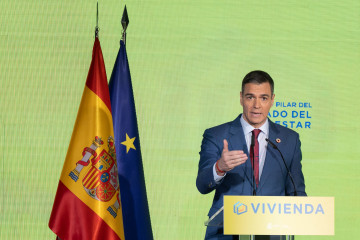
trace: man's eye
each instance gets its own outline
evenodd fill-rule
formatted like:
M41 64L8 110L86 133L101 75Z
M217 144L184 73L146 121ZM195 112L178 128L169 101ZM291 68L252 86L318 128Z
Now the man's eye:
M269 99L267 97L263 97L262 100L265 101Z

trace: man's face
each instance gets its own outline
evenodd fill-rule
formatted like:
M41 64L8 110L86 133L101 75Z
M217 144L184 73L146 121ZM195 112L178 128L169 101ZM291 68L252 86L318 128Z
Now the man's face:
M265 82L266 83L259 84L253 83L249 83L245 84L243 91L245 92L240 92L240 102L243 108L243 116L246 121L255 128L261 127L265 122L267 118L268 113L270 109L273 104L275 95L271 95L271 87L269 83Z

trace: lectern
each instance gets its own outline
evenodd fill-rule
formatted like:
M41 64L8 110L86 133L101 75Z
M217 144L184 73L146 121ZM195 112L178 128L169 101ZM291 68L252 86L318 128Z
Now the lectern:
M224 196L224 206L205 222L205 226L223 226L225 235L239 235L241 240L254 239L254 235L280 235L280 239L294 239L294 235L334 235L334 197L298 197L285 196L281 197L267 196Z

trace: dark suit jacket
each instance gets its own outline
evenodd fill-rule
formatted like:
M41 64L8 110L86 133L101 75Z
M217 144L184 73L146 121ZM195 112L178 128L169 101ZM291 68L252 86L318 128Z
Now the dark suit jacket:
M200 155L200 160L196 185L200 193L205 194L209 193L215 190L215 194L212 206L208 214L210 216L223 206L223 195L253 195L253 173L250 158L243 164L226 173L226 176L218 183L214 182L213 170L213 166L218 159L220 159L223 147L223 139L227 140L229 144L229 151L234 150L243 150L249 157L246 142L240 120L241 114L233 121L208 129L204 132ZM279 149L282 153L294 179L297 191L299 196L306 196L304 178L302 171L301 161L302 155L301 153L299 135L295 131L274 123L269 120L269 140L276 144ZM268 145L263 169L259 184L257 188L256 195L261 196L277 196L294 195L294 189L279 152ZM280 139L282 141L277 143L276 139Z

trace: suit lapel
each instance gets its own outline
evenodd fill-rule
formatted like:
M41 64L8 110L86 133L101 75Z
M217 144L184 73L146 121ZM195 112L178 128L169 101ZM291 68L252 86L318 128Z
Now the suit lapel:
M242 126L241 125L240 119L241 115L233 121L230 129L230 133L231 135L228 140L231 150L243 150L248 156L249 157L245 164L235 168L234 171L239 172L242 174L244 174L253 189L252 183L253 185L253 173L251 163L247 146Z

